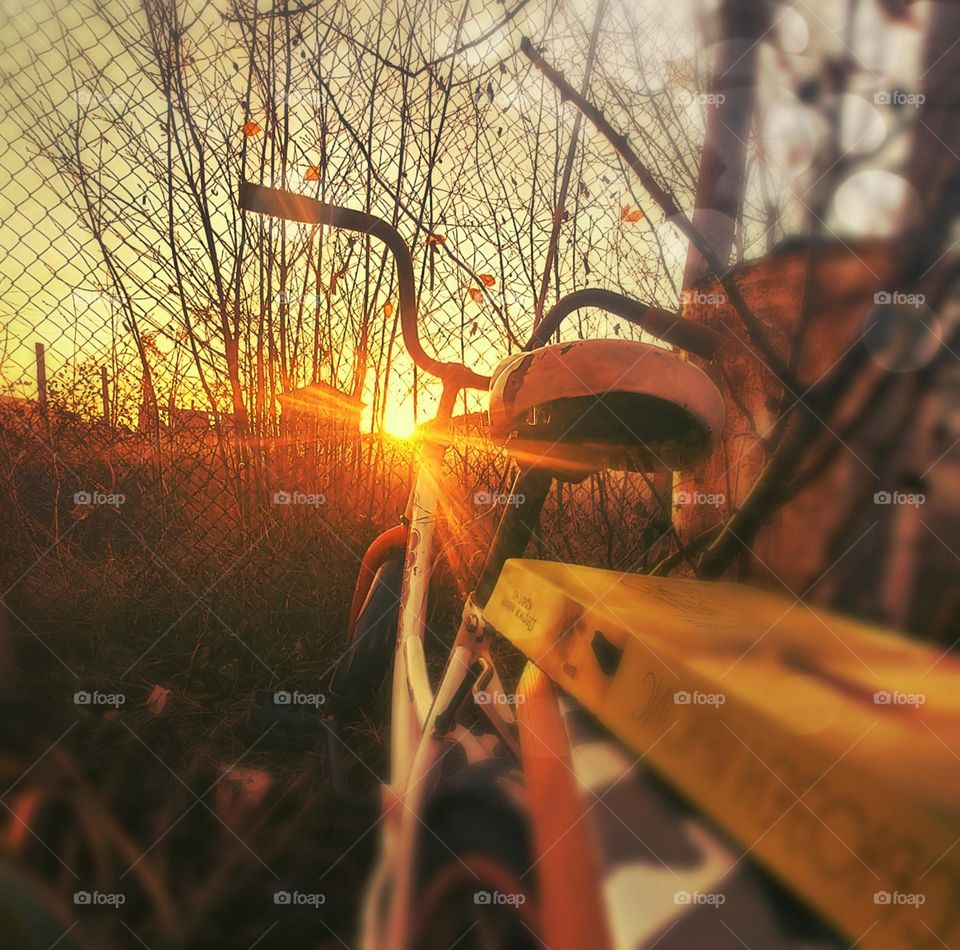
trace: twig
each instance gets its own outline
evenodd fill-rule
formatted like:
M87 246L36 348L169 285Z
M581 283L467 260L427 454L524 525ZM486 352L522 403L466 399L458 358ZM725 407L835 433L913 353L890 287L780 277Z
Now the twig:
M544 304L548 288L550 274L556 254L560 230L565 210L567 195L581 129L582 112L577 114L573 128L564 165L559 195L554 213L549 243L540 288L535 302L534 313L534 327L538 325L543 317ZM582 94L586 95L593 69L600 30L606 9L606 0L601 0L597 12L591 39L582 84Z
M675 200L656 180L634 151L625 137L616 131L603 115L601 111L570 85L559 71L550 66L534 48L528 37L521 39L521 50L550 83L558 89L562 99L571 101L607 140L621 158L636 175L647 192L668 218L672 219L701 255L729 298L731 305L766 364L785 388L795 392L799 387L793 375L768 340L761 325L746 303L735 282L708 243L678 206Z

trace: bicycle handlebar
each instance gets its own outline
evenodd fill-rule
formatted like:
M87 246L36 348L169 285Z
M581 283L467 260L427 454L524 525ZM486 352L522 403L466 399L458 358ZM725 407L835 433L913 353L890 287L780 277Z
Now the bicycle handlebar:
M439 377L444 383L463 388L488 389L490 377L479 375L461 363L443 363L428 355L421 345L417 324L417 303L411 254L399 232L385 221L369 214L332 205L301 195L244 182L240 184L239 207L244 210L309 224L326 225L367 234L382 241L392 253L397 266L399 307L403 341L415 364L425 371Z
M402 336L406 347L416 365L441 379L446 387L488 390L491 377L478 374L461 363L444 363L427 354L419 339L417 319L418 310L411 253L398 231L384 220L363 212L347 209L283 190L242 182L239 195L239 209L309 224L325 225L367 234L382 241L393 254L398 274L398 294ZM528 351L545 344L569 314L584 307L595 307L612 313L640 327L655 336L706 359L711 359L723 341L722 335L716 331L659 308L647 305L607 290L593 288L572 293L562 298L544 317L523 350Z
M578 309L593 307L612 313L640 327L648 333L689 352L708 360L712 358L724 340L720 333L706 326L678 316L661 308L651 306L613 292L598 288L590 288L569 294L562 298L546 314L531 336L523 350L528 351L545 344L568 315Z

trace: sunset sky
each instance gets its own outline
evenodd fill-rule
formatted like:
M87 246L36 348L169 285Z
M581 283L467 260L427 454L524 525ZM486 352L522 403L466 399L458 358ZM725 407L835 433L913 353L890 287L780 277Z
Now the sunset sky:
M580 82L595 8L585 1L558 7L528 2L507 26L473 46L504 14L499 5L470 9L457 33L461 6L440 2L424 7L388 2L379 20L335 7L328 20L304 18L302 38L286 43L260 24L249 108L243 102L251 59L246 31L211 7L183 7L190 110L203 127L209 163L206 199L225 266L231 265L239 223L231 204L240 175L391 217L401 196L398 227L413 244L420 286L423 333L433 351L488 371L510 350L504 318L519 340L528 335L562 164L576 118L517 52L521 35L531 35L576 85ZM33 391L33 342L46 342L51 377L86 359L126 368L128 387L138 386L121 315L103 288L103 257L75 211L82 199L75 174L36 154L38 145L68 153L77 128L92 195L106 199L99 207L105 242L122 270L141 331L155 335L161 384L177 343L182 314L161 260L166 239L166 107L145 42L146 18L118 3L104 17L78 3L26 3L4 27L5 108L0 121L8 180L0 191L1 290L3 380L21 394ZM766 250L762 203L773 200L780 212L778 239L803 218L809 190L826 171L817 165L827 109L839 114L845 148L872 157L839 187L827 224L847 237L893 230L910 210L912 197L903 180L883 169L906 147L894 114L874 101L878 90L909 87L915 71L925 4L917 4L912 25L882 26L873 4L861 4L855 47L848 47L830 3L781 8L761 53L761 135L751 162L745 258ZM590 89L610 119L627 132L683 205L689 206L706 105L696 100L707 64L695 31L710 31L711 5L691 2L630 4L617 1L606 10ZM582 125L557 259L561 291L601 285L676 310L686 243L674 225L652 206L589 124ZM370 312L371 346L385 345L382 306L393 303L390 275L345 274L346 295L331 297L333 336L326 343L325 379L348 389L352 370L352 330L362 298ZM793 91L844 48L858 68L842 102L800 102ZM385 423L397 433L412 426L409 362L397 348ZM174 198L182 252L202 269L205 250L192 199L181 176ZM260 306L256 272L251 258L243 263L244 306L252 315ZM288 294L312 296L315 277L294 263L286 275ZM421 69L409 80L380 66L377 57ZM422 379L418 416L430 408L436 389ZM346 133L337 111L367 138L362 148ZM303 180L323 154L327 163L320 182ZM418 16L431 27L416 32L415 48L403 44ZM437 86L449 77L454 83L445 113ZM284 225L291 246L304 244L299 228ZM205 307L202 279L191 288L192 302ZM428 251L427 234L442 233L444 245ZM265 105L270 98L289 107L271 117ZM622 221L626 208L645 212L639 222ZM494 276L492 288L476 284L479 272ZM240 130L249 120L262 128L251 137ZM367 377L364 397L372 404L374 379ZM320 132L320 108L333 135ZM401 134L406 153L400 176ZM557 298L554 280L546 304Z

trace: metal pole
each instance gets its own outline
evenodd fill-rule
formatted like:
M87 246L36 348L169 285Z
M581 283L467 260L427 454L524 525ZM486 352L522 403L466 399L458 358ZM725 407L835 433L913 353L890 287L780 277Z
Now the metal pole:
M110 425L110 400L107 367L101 367L101 387L102 403L103 421L105 425Z
M44 343L38 341L35 346L38 399L38 403L41 413L45 416L47 412L47 386Z

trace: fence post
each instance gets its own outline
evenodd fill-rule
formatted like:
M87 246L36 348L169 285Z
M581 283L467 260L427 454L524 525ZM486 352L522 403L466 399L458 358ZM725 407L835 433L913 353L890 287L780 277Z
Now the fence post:
M47 386L44 343L38 341L35 346L38 399L38 404L41 412L45 417L47 413Z
M103 421L105 425L110 426L110 401L107 368L101 366L101 387L102 405Z

